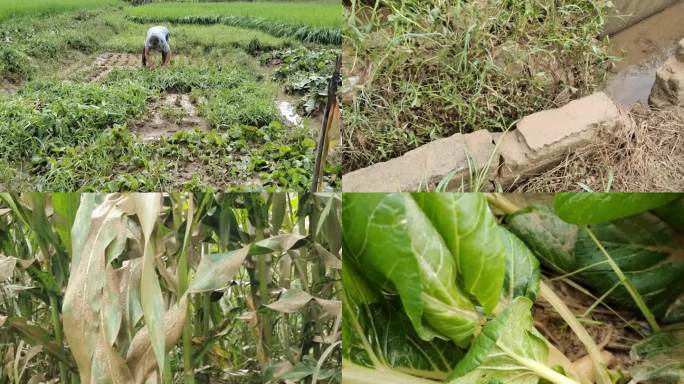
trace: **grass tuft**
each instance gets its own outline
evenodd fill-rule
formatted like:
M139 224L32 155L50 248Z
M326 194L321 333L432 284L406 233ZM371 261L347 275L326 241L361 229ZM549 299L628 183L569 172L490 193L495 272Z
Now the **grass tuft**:
M358 90L344 114L346 136L344 140L345 172L399 156L425 143L460 132L466 133L480 129L503 132L514 122L527 114L548 108L591 92L603 80L609 57L605 49L605 41L597 40L604 27L603 17L609 2L588 0L528 1L505 1L501 0L436 2L380 0L376 9L355 3L354 13L349 15L348 40L350 51L346 58L352 75L358 79Z

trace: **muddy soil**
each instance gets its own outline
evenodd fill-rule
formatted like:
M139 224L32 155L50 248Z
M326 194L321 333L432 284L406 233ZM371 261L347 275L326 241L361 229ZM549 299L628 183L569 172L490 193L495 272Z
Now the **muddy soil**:
M207 121L199 117L197 105L199 101L194 99L190 94L172 93L162 93L158 101L154 102L149 108L148 114L140 119L130 122L129 126L132 132L136 133L141 136L144 141L155 140L163 136L170 135L178 131L199 129L206 132L210 127Z
M115 68L131 68L141 66L141 58L136 55L121 53L104 53L95 58L93 63L94 71L88 79L85 80L88 82L95 82L104 79Z
M616 102L625 106L630 106L637 103L647 104L651 89L655 81L657 68L672 54L677 42L684 37L684 23L681 18L684 13L684 0L610 37L612 54L625 58L615 66L614 75L609 78L605 86L606 93Z
M12 95L17 93L19 86L20 85L11 82L7 80L4 80L0 81L0 94L5 94Z
M611 354L607 365L611 368L617 368L624 371L634 364L633 360L629 356L629 352L632 345L644 337L637 332L646 328L635 314L619 311L615 308L598 305L589 312L596 299L582 292L583 288L578 289L576 283L569 284L558 280L547 282L555 292L565 303L580 321L600 349ZM587 353L583 345L576 335L549 303L539 299L535 304L534 317L535 325L546 338L573 362L585 356Z

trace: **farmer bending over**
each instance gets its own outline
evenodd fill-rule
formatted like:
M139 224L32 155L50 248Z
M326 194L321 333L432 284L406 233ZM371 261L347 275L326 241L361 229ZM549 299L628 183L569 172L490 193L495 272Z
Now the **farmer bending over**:
M162 53L162 61L161 67L168 65L171 59L171 52L169 42L170 35L168 29L162 26L155 26L148 30L143 52L142 59L143 66L148 67L149 62L149 68L152 69L156 66L149 60L149 54L150 50L159 49Z

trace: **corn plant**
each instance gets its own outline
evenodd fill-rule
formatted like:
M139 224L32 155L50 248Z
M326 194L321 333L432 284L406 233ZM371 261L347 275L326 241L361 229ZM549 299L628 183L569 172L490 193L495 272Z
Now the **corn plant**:
M277 382L296 380L328 383L342 380L339 373L341 306L338 300L340 261L339 197L332 195L178 193L174 194L36 194L1 194L0 212L0 383L41 382L55 379L63 383L136 383L213 381L230 383Z

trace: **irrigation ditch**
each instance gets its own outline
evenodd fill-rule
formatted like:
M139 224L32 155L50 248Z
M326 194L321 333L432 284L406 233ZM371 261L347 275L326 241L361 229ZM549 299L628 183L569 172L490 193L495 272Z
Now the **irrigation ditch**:
M345 139L346 153L343 186L344 191L482 190L534 191L583 190L682 190L684 170L680 164L684 163L682 109L684 102L684 27L680 20L684 10L684 1L616 1L603 28L606 57L594 63L587 62L598 73L606 66L607 72L599 84L588 84L584 92L567 88L541 104L549 106L522 114L507 127L492 125L486 116L478 118L478 124L462 127L455 133L441 136L433 121L422 127L423 119L403 121L400 112L391 112L401 127L386 128L405 138L404 151L364 167L363 145L376 139L363 130L363 123L371 118L358 111L364 103L368 79L378 74L382 65L364 66L362 53L347 45L347 52L355 60L348 67L348 80L342 98L351 112ZM411 88L424 73L410 72L402 87L408 92L416 92L414 105L396 107L419 111L425 98L419 92L429 88L423 83ZM499 104L516 103L528 92L523 89L520 97L501 94L501 88L484 90L499 97L493 105L487 102L490 114L504 114ZM556 87L560 88L572 83L574 70L568 66L565 76L556 76ZM418 138L419 129L431 129L427 140ZM441 113L448 117L448 107L433 112L438 123ZM393 89L385 94L398 100L402 90ZM444 120L446 131L462 123ZM473 95L473 104L481 102L482 95ZM380 151L392 151L382 148L382 137L377 146ZM428 142L411 149L410 143ZM484 74L481 82L486 88L488 79ZM453 116L463 117L463 110L456 107L459 112ZM387 129L379 125L378 133Z

